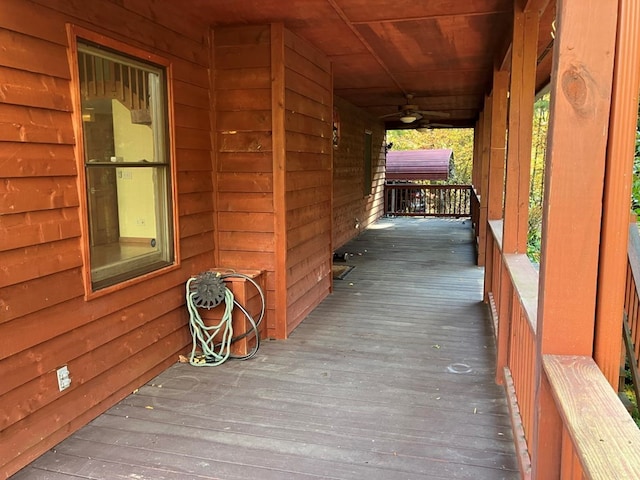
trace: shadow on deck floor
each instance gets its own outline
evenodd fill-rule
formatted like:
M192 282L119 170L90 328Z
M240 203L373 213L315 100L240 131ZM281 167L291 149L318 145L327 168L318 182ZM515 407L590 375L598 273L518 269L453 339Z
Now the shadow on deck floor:
M14 476L13 480L86 478L95 479L295 479L439 479L508 480L519 478L503 390L493 383L495 350L486 307L482 303L482 269L474 266L474 249L469 221L409 218L383 219L341 250L354 254L348 261L357 267L343 281L335 281L333 292L285 342L265 342L254 360L228 363L216 368L197 368L178 363Z

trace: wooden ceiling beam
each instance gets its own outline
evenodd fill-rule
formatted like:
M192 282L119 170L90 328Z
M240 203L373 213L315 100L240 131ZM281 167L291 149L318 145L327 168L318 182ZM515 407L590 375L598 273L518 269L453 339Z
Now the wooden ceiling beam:
M373 48L366 40L346 15L344 11L336 4L335 0L328 0L328 2L337 14L360 41L362 44L369 52L387 74L396 86L402 93L406 97L407 93L392 73L389 68Z
M460 14L437 14L421 16L407 17L402 17L383 19L360 20L351 22L352 25L372 24L373 23L379 24L390 23L394 23L429 20L436 19L440 20L441 19L467 17L473 17L500 14L511 13L513 10L491 10L493 11L472 12Z

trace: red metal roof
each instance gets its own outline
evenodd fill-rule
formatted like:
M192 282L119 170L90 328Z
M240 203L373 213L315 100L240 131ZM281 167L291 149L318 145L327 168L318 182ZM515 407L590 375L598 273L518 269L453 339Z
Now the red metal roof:
M386 164L386 180L447 180L449 175L453 154L452 149L432 149L428 150L394 151L387 151Z

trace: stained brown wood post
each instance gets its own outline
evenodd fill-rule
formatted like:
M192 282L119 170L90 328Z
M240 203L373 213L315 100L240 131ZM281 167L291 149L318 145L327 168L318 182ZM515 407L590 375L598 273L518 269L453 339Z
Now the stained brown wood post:
M503 237L503 253L526 253L528 228L528 209L534 99L535 95L535 81L537 58L537 47L539 20L537 12L523 12L518 6L519 2L515 2L511 68L509 108L509 132L507 152Z
M558 0L551 93L550 116L543 211L543 228L539 292L533 444L531 448L533 479L548 480L559 478L559 458L561 430L552 395L544 378L541 359L543 354L593 355L593 348L602 204L617 20L618 0Z
M478 256L477 265L484 266L487 241L488 225L487 226L489 173L491 123L491 96L485 96L482 127L481 135L482 139L480 155L481 161L480 180L481 196L479 217L478 234Z
M638 101L638 92L640 85L640 3L634 0L620 0L618 30L608 149L605 170L604 202L601 237L594 351L594 359L614 389L618 388L620 360L622 345L622 321L624 309L624 295L626 280L627 251L630 201Z
M287 259L286 202L286 163L285 126L285 70L284 47L284 26L280 22L271 25L272 125L273 175L273 191L275 254L275 324L276 337L283 339L287 337L287 290L286 263Z
M472 172L472 179L473 187L479 199L481 196L481 188L480 181L482 166L482 139L483 119L484 113L481 111L474 130L474 148ZM474 225L474 231L476 251L476 264L478 264L478 260L477 251L479 235L479 224L478 220L479 214L479 206L477 206L473 219L476 223Z
M487 200L487 221L502 219L503 209L503 197L505 162L506 143L507 99L509 72L505 71L495 70L493 77L493 86L491 98L491 115L489 161ZM486 303L488 300L488 293L492 291L493 265L493 241L489 241L485 254L484 297ZM486 235L492 235L488 230Z

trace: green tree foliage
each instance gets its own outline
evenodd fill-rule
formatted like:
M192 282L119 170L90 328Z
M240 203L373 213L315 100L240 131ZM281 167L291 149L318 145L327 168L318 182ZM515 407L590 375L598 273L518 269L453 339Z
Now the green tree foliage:
M636 215L640 218L640 106L639 104L636 134L636 140L634 160L632 191L632 209Z
M393 130L387 132L387 143L393 143L393 150L439 149L452 149L454 168L453 174L447 183L452 184L471 184L471 178L473 155L473 129L433 129L423 132L413 129Z
M527 254L532 262L539 263L542 237L542 207L544 195L544 179L549 112L549 93L536 100L534 107L534 113L532 139L531 166L529 204L528 237Z

